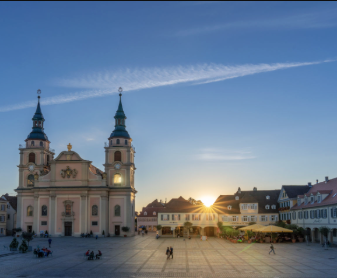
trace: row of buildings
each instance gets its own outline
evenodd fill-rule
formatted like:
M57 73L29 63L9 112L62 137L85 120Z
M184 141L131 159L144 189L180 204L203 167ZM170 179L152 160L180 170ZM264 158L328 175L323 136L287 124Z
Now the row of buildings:
M166 203L154 201L142 209L138 216L138 228L145 227L150 231L156 231L156 226L161 224L162 228L160 232L163 236L177 236L202 235L213 236L220 232L216 223L222 222L223 226L240 227L247 226L251 221L263 225L273 224L277 221L283 221L289 224L295 224L304 228L310 241L323 242L323 236L319 231L320 227L325 226L331 229L328 238L330 242L337 242L337 178L329 180L327 176L323 182L317 182L313 186L310 182L306 185L286 185L282 186L281 190L258 190L255 188L251 191L241 191L240 187L234 195L220 195L211 207L208 208L199 202L196 202L191 198L187 200L182 197L173 199ZM192 222L192 227L184 229L184 222Z

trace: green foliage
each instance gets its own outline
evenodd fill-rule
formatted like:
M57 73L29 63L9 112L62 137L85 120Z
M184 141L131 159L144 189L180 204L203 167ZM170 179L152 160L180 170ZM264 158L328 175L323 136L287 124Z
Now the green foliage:
M288 229L293 230L293 232L297 232L298 228L299 228L298 225L294 224L288 224L288 226L287 224L285 228Z
M248 238L251 238L254 234L255 233L250 230L247 230L246 232L248 236Z
M319 228L319 232L325 236L327 239L328 234L331 230L331 229L325 226L323 226Z
M21 232L23 230L19 227L14 230L17 232Z
M28 247L27 243L25 239L23 239L21 244L19 248L19 251L23 252L21 253L26 253L28 249Z
M23 239L28 242L28 246L29 246L29 242L33 240L33 238L34 234L32 233L27 232L23 232L22 235Z
M223 222L219 221L217 224L218 228L221 230L223 226Z
M285 228L287 224L285 222L281 221L277 221L277 223L276 221L274 225L280 227Z
M156 228L159 232L162 228L162 225L157 225Z
M123 226L122 229L123 232L127 232L131 229L129 227Z
M223 226L222 229L224 235L227 236L231 236L232 234L233 228L229 226Z
M233 230L232 233L233 236L238 236L240 232L239 230Z
M257 223L253 221L254 222L249 222L248 225L253 225Z
M297 230L298 235L300 236L304 236L305 232L304 228L300 227L298 227Z
M184 227L187 228L191 228L193 224L192 223L187 221L187 222L184 223Z
M10 245L8 246L13 249L15 248L18 248L19 243L16 238L13 238L13 239Z

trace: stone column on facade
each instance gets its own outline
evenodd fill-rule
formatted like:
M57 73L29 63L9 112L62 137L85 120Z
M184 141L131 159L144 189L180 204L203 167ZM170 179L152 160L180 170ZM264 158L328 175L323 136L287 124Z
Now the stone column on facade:
M34 201L33 218L33 231L37 234L39 233L38 226L39 228L38 222L39 210L38 205L39 195L35 194L34 195Z
M56 204L55 200L56 196L55 193L51 193L50 196L50 206L51 204L49 217L50 225L50 233L55 235L57 231L56 230L55 223L57 219L56 214Z
M86 229L86 218L87 198L87 193L82 193L81 195L80 216L79 216L81 220L81 224L80 231L82 233L87 233L88 231Z
M173 239L176 235L175 234L175 227L173 230ZM172 227L171 228L172 230Z
M107 217L108 207L108 198L106 194L105 194L101 196L101 227L102 231L100 231L101 234L104 230L104 234L107 235L108 233L107 225L108 221Z
M23 220L22 213L22 197L20 193L17 196L17 205L16 222L16 227L19 228L23 229L24 227L23 228L22 218Z
M331 245L333 242L333 231L331 228L331 230L328 234L328 238L330 242Z
M311 240L314 244L315 240L315 231L314 227L311 231Z
M19 188L23 187L24 179L24 169L19 169Z
M323 234L319 232L320 245L321 244L325 243L324 242L324 238Z

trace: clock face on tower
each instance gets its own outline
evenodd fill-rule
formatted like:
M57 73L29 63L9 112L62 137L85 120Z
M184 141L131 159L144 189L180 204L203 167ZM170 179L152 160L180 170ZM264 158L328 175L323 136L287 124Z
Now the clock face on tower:
M121 164L117 163L116 163L114 167L117 171L118 170L121 168Z
M34 172L34 165L29 165L28 168L28 170L32 172L33 170Z

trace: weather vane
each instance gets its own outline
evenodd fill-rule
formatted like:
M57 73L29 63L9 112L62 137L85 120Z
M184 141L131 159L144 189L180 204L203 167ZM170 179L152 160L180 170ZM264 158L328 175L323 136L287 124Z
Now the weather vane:
M118 95L121 96L122 96L123 88L122 90L122 86L121 88L120 86L118 90L120 94Z
M38 98L40 98L41 90L39 89L37 90Z

